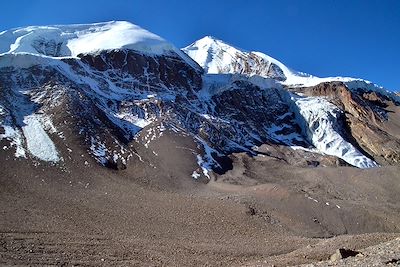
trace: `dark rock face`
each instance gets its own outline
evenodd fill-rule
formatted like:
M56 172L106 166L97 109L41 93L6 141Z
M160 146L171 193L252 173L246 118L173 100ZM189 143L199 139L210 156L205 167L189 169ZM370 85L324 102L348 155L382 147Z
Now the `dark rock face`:
M228 84L219 85L224 88L213 88L220 93L215 93L208 99L189 99L181 96L174 102L165 102L165 107L172 111L174 115L169 118L170 122L183 128L210 146L212 151L212 156L216 162L216 166L222 167L221 165L231 166L231 164L224 164L224 156L234 152L246 152L254 155L260 152L254 150L254 147L266 143L286 145L301 145L307 147L311 145L302 137L302 132L287 101L288 93L282 89L273 88L266 90L249 82L243 77L239 77Z
M236 124L230 132L239 132L238 136L242 136L243 140L238 139L236 143L246 146L246 142L253 142L254 145L269 142L281 144L291 144L306 145L306 141L301 137L301 130L295 121L294 115L285 99L287 94L284 91L276 89L263 90L257 86L243 81L237 81L232 84L230 89L223 92L212 97L212 101L215 107L216 116L221 117L225 120ZM284 138L277 138L280 136L287 136L293 134L299 138L287 139L285 143Z
M186 89L188 92L192 90L201 88L201 73L190 67L180 58L176 55L165 55L161 56L155 55L148 56L132 50L114 50L110 51L104 51L96 55L79 55L83 63L86 63L96 71L105 72L116 85L123 87L127 87L134 91L137 87L145 90L159 92L166 88L171 89ZM124 77L128 75L135 78L134 84L124 84Z

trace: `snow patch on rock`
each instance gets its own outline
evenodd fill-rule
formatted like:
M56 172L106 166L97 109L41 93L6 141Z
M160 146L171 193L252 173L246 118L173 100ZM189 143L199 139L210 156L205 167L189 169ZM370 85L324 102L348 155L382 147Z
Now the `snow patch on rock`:
M36 114L32 114L24 117L23 121L25 125L21 127L26 139L27 146L27 150L34 156L43 161L56 162L60 160L57 150L54 144L50 138L47 134L41 121L40 116Z
M4 129L4 134L0 134L0 140L5 139L10 141L10 145L15 148L15 157L19 158L20 157L26 158L26 154L25 150L23 146L23 138L21 133L19 130L8 125L2 125ZM8 149L8 147L3 147L3 149Z
M91 143L90 150L93 155L97 161L103 165L104 165L107 163L109 151L105 145L105 144L99 141L98 139L91 136Z

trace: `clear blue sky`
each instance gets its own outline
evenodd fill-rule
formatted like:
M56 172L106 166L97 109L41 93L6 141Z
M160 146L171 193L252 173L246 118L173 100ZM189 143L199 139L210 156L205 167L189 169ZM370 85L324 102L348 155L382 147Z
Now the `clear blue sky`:
M128 20L161 36L173 43L178 47L183 47L206 35L212 35L236 46L249 50L258 50L278 59L291 68L319 76L331 76L335 75L361 77L372 81L393 90L400 90L400 0L250 0L187 0L183 1L165 0L134 0L130 1L114 0L71 0L67 1L31 0L22 1L0 1L0 31L20 26L96 22L115 20Z

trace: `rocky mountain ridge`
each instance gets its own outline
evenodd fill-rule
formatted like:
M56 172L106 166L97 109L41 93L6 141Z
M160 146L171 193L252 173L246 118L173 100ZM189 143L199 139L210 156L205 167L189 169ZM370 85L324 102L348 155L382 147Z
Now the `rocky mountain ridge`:
M161 38L127 22L112 22L88 25L30 27L7 31L0 34L1 52L0 59L1 93L1 123L3 130L0 138L10 141L3 149L14 149L16 157L27 157L44 161L59 162L65 157L54 144L52 138L66 138L57 129L63 117L63 123L73 125L72 131L97 161L106 166L123 169L133 155L141 159L130 146L133 140L137 140L142 130L167 129L191 136L202 152L194 155L202 172L193 169L192 177L209 176L212 170L223 171L230 166L228 156L234 152L244 152L254 155L261 153L260 146L264 144L283 146L290 150L297 149L337 157L354 166L364 168L374 167L380 164L396 164L399 160L399 140L394 127L390 133L384 126L389 119L387 107L397 107L400 102L397 96L363 80L346 78L323 79L291 70L278 61L262 53L242 51L219 40L207 36L180 51ZM101 41L111 37L116 38L114 43Z

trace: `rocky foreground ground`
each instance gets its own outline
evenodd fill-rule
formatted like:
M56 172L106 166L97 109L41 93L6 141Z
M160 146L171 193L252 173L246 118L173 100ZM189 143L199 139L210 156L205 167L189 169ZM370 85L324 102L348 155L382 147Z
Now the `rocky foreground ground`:
M400 238L396 238L396 239L357 251L350 250L348 254L352 255L348 255L344 254L339 250L332 255L330 261L321 262L313 264L307 264L302 266L306 267L329 266L384 266L400 266Z
M27 161L2 158L2 166L7 166L0 171L0 265L7 266L226 266L285 266L316 263L329 260L336 250L345 247L356 251L399 238L398 187L399 172L397 168L385 168L363 171L351 167L313 168L288 167L276 159L267 157L253 158L241 154L235 155L234 168L225 174L212 177L211 181L194 179L181 173L186 171L184 166L190 169L191 153L189 149L182 149L185 138L166 134L158 142L159 158L165 159L158 162L155 169L139 161L122 171L112 171L99 165L88 157L82 157L80 152L62 167L41 164L35 165ZM170 161L181 163L172 168ZM75 164L87 160L88 164ZM71 146L77 152L79 147Z

